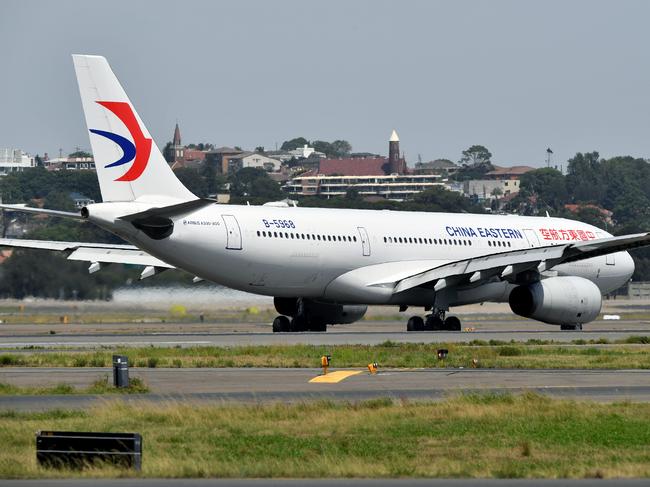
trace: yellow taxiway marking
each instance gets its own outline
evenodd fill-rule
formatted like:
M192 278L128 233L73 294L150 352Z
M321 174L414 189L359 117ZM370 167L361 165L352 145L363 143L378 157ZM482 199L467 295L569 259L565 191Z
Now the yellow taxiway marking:
M308 382L312 383L337 383L342 381L349 377L363 373L360 371L334 371L336 372L331 372L325 375L320 375L313 378Z

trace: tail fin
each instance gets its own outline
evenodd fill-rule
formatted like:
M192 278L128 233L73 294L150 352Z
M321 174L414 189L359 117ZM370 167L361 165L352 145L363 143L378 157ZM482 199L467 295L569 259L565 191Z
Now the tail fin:
M145 200L157 202L175 202L197 199L176 177L152 139L105 58L100 56L73 55L73 60L87 126L90 133L90 140L103 201L120 201Z

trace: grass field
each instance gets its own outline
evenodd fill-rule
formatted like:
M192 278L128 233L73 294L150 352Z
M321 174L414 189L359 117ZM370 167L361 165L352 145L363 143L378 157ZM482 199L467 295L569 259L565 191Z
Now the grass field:
M4 441L0 453L0 478L137 475L129 471L90 469L79 473L42 469L35 462L34 431L41 430L140 432L143 436L143 477L455 477L534 477L553 478L650 477L650 404L623 403L602 404L553 400L529 393L522 396L465 396L434 404L402 403L380 400L358 404L311 403L294 405L234 406L202 406L182 404L157 405L108 403L88 412L0 413L0 435Z
M111 365L111 355L116 353L127 355L131 366L144 367L319 367L321 355L328 354L332 356L332 365L336 367L365 367L368 363L376 362L383 367L472 367L474 359L480 368L595 368L604 369L635 368L650 369L650 337L630 337L619 343L606 345L604 340L592 343L581 340L571 344L561 344L534 340L524 343L489 342L475 341L468 344L419 344L387 342L375 346L355 345L321 346L303 345L269 346L166 348L152 347L86 351L54 351L46 353L30 353L24 350L20 353L0 353L0 367L20 366L57 367L106 367ZM439 348L446 348L449 352L447 359L439 361L435 351Z
M45 387L33 387L17 386L10 384L0 383L0 395L25 395L78 394L108 394L112 393L123 394L128 394L145 393L149 391L148 387L144 383L141 378L135 377L131 377L129 383L129 387L123 388L117 388L113 387L108 375L96 381L87 388L76 388L68 384L61 383Z

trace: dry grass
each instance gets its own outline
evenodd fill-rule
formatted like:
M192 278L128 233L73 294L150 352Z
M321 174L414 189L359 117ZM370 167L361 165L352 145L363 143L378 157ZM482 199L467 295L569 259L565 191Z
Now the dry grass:
M235 406L201 406L189 404L170 404L162 406L109 402L86 413L57 412L28 414L0 413L0 432L4 446L0 454L0 477L47 477L136 475L131 472L94 469L79 473L42 469L35 463L34 432L41 429L119 431L136 431L144 434L143 477L461 477L650 477L650 404L600 404L551 400L537 395L510 396L478 395L457 398L434 404L409 404L380 400L358 404L313 403L293 405Z
M331 346L297 345L220 347L161 348L155 347L117 349L109 351L62 351L45 353L0 353L0 366L69 367L109 367L112 353L127 355L131 366L142 367L319 367L321 355L330 354L336 367L365 367L368 363L377 362L383 367L407 368L412 367L470 367L474 359L478 359L478 366L484 368L553 368L616 369L625 368L650 369L650 337L629 337L626 343L606 345L583 342L579 344L545 344L535 341L530 343L478 342L467 344L419 344L386 342L379 345L347 345ZM439 347L450 350L447 359L439 361L435 352Z

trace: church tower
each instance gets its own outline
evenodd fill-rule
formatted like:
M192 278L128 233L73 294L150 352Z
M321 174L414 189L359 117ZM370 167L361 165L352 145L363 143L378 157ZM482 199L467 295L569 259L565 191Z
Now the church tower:
M389 168L390 174L404 174L406 167L405 160L400 157L399 138L397 132L393 130L389 140L389 158L388 156Z
M176 123L173 137L172 146L171 148L173 156L172 158L173 162L177 162L183 160L184 156L184 149L181 143L181 138L180 131L178 123Z

